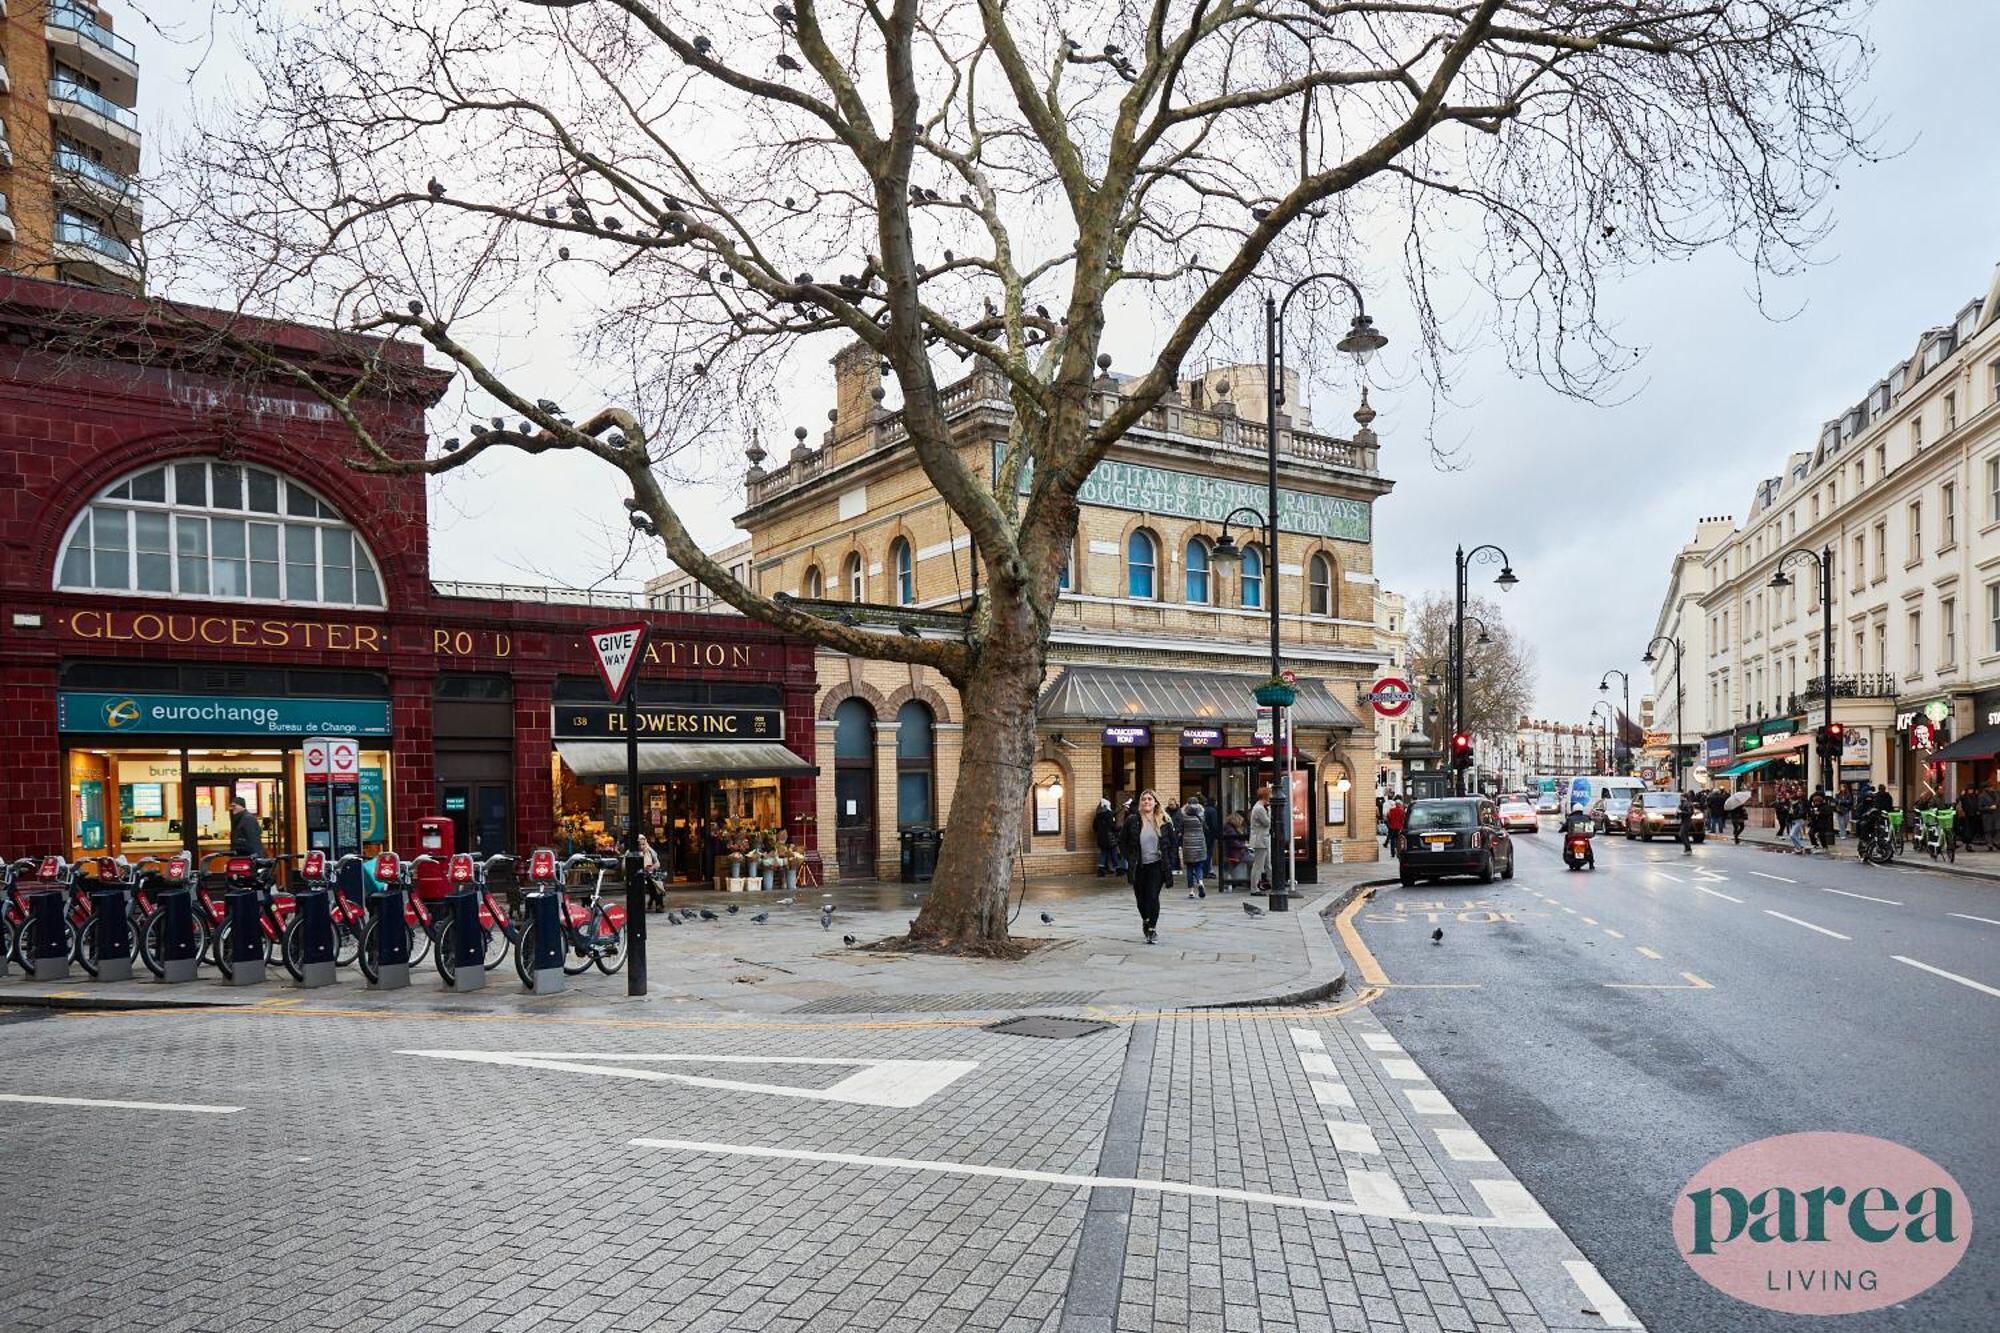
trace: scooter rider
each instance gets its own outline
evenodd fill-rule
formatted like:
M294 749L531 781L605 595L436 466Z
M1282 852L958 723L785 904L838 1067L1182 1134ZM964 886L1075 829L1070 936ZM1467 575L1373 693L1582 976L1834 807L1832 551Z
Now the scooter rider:
M1583 837L1585 845L1585 866L1595 869L1594 840L1595 823L1589 812L1581 802L1572 806L1562 825L1565 851L1570 837L1579 835Z

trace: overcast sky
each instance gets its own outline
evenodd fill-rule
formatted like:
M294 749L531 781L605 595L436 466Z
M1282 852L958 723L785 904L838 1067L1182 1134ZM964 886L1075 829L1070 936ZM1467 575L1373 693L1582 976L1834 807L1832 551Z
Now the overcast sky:
M1993 147L1990 56L2000 45L2000 6L1989 0L1883 0L1870 26L1879 57L1865 96L1881 119L1886 161L1851 165L1834 202L1835 229L1809 271L1767 287L1761 311L1745 263L1720 250L1685 264L1655 266L1605 286L1607 322L1646 354L1607 406L1581 405L1509 372L1498 351L1471 342L1456 368L1455 403L1435 424L1439 440L1464 447L1458 470L1438 470L1425 444L1430 399L1409 381L1389 303L1379 314L1393 344L1372 370L1382 466L1398 485L1377 508L1376 566L1384 585L1413 596L1449 591L1454 543L1503 545L1522 581L1504 608L1537 648L1539 711L1571 721L1586 716L1605 668L1633 670L1659 609L1669 559L1702 514L1743 515L1754 482L1779 471L1787 452L1813 446L1820 424L1852 404L1928 329L1985 291L2000 256L2000 156ZM434 498L433 568L437 578L591 584L625 546L619 494L594 459L521 459L442 483ZM149 166L186 125L195 102L228 97L231 32L190 23L149 28L113 0L118 26L139 44ZM695 535L719 546L736 536L727 518L740 507L740 457L709 459L712 488L683 498ZM1319 428L1344 428L1355 392L1349 383L1309 386ZM831 383L804 386L785 405L819 437ZM1109 343L1128 365L1146 350L1147 328L1118 330ZM568 403L583 376L568 368L551 374L548 395ZM766 443L781 457L790 439Z

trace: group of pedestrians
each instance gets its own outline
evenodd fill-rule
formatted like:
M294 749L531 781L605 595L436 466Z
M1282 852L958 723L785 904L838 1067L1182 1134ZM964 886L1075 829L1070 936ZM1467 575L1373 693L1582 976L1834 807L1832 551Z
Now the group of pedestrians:
M1123 812L1114 809L1110 798L1101 798L1093 819L1093 837L1098 851L1097 876L1124 875L1132 887L1147 943L1156 942L1161 894L1174 883L1174 875L1184 872L1188 899L1205 899L1212 868L1221 893L1232 892L1230 869L1249 859L1248 890L1255 890L1268 876L1272 827L1267 784L1248 813L1234 812L1225 817L1195 794L1182 803L1162 802L1150 788L1125 802Z

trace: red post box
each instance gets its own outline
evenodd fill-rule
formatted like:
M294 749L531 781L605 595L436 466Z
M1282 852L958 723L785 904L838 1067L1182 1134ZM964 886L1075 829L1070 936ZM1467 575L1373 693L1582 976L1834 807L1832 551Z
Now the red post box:
M444 898L452 891L448 873L449 861L455 851L455 830L453 822L448 816L421 817L418 822L419 852L432 859L416 865L415 890L417 896L427 901Z

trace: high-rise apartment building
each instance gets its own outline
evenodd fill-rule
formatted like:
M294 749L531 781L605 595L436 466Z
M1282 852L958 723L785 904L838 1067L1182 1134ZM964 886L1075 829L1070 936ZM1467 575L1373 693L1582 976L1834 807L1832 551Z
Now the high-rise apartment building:
M136 110L139 70L134 43L114 31L111 13L88 0L13 0L0 6L0 267L58 281L136 292L143 287L143 266L135 244L140 233L141 207L137 186L141 140Z

